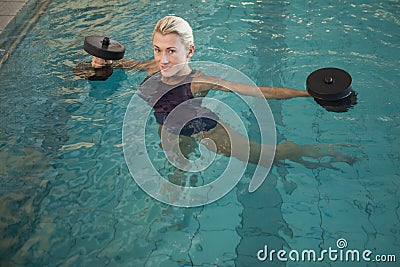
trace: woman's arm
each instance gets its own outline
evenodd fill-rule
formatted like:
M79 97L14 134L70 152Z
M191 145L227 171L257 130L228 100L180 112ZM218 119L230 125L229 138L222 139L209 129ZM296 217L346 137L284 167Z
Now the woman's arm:
M145 71L149 72L149 74L159 71L159 67L158 66L154 60L141 61L128 59L125 60L123 59L116 61L113 62L113 67L116 68L128 70L132 70L132 69L141 71Z
M203 74L200 74L195 77L194 82L200 83L195 87L195 91L200 91L212 89L217 90L229 91L236 92L240 94L258 97L263 97L269 99L286 99L296 97L309 97L310 95L305 91L298 90L289 88L273 87L259 86L254 86L241 83L237 82L228 81L221 78L211 76L207 76Z
M113 68L125 69L128 70L135 69L141 71L147 71L148 75L150 75L160 70L159 69L158 64L156 64L154 60L143 61L131 60L115 60L117 61L106 60L92 56L92 62L83 62L76 65L73 69L74 74L82 78L90 80L107 80L109 76L111 76L113 72Z
M92 58L92 62L91 64L93 68L101 68L105 66L106 65L112 65L113 69L114 68L129 70L133 70L131 69L142 71L146 71L150 74L156 72L160 69L154 60L141 61L129 59L124 59L113 61L109 60L105 60L94 56Z
M268 99L287 99L295 97L309 97L310 95L305 91L295 89L278 87L271 87L259 86L258 88L260 89L264 97Z

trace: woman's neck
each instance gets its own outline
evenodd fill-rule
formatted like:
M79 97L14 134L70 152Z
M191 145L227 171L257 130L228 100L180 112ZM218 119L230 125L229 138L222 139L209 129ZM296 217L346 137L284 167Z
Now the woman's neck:
M162 76L162 82L166 84L176 84L182 82L190 73L191 75L192 70L189 66L188 68L173 76L168 77Z

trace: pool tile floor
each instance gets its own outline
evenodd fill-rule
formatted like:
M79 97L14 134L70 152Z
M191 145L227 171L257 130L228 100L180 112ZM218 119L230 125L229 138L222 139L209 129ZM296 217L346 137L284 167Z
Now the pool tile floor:
M25 4L28 0L11 1L9 0L0 0L0 32L10 23L15 16Z

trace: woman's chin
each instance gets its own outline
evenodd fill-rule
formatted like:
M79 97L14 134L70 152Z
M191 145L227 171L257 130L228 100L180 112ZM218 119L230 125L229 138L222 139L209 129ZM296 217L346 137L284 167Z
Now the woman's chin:
M186 70L185 68L174 66L166 68L161 68L161 73L164 78L168 78L176 76L180 76L187 75Z

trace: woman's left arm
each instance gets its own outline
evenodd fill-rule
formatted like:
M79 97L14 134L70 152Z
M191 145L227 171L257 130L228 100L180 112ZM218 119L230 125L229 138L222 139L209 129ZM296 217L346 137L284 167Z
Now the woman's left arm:
M310 95L305 91L288 88L275 87L257 86L249 85L237 82L228 81L221 78L201 74L196 76L193 82L197 82L196 91L201 91L210 89L227 91L235 92L240 94L258 97L263 97L269 99L287 99L297 97L309 97Z
M310 97L310 95L305 91L289 88L275 87L271 87L259 86L258 88L260 89L264 97L268 99L287 99L297 97Z

